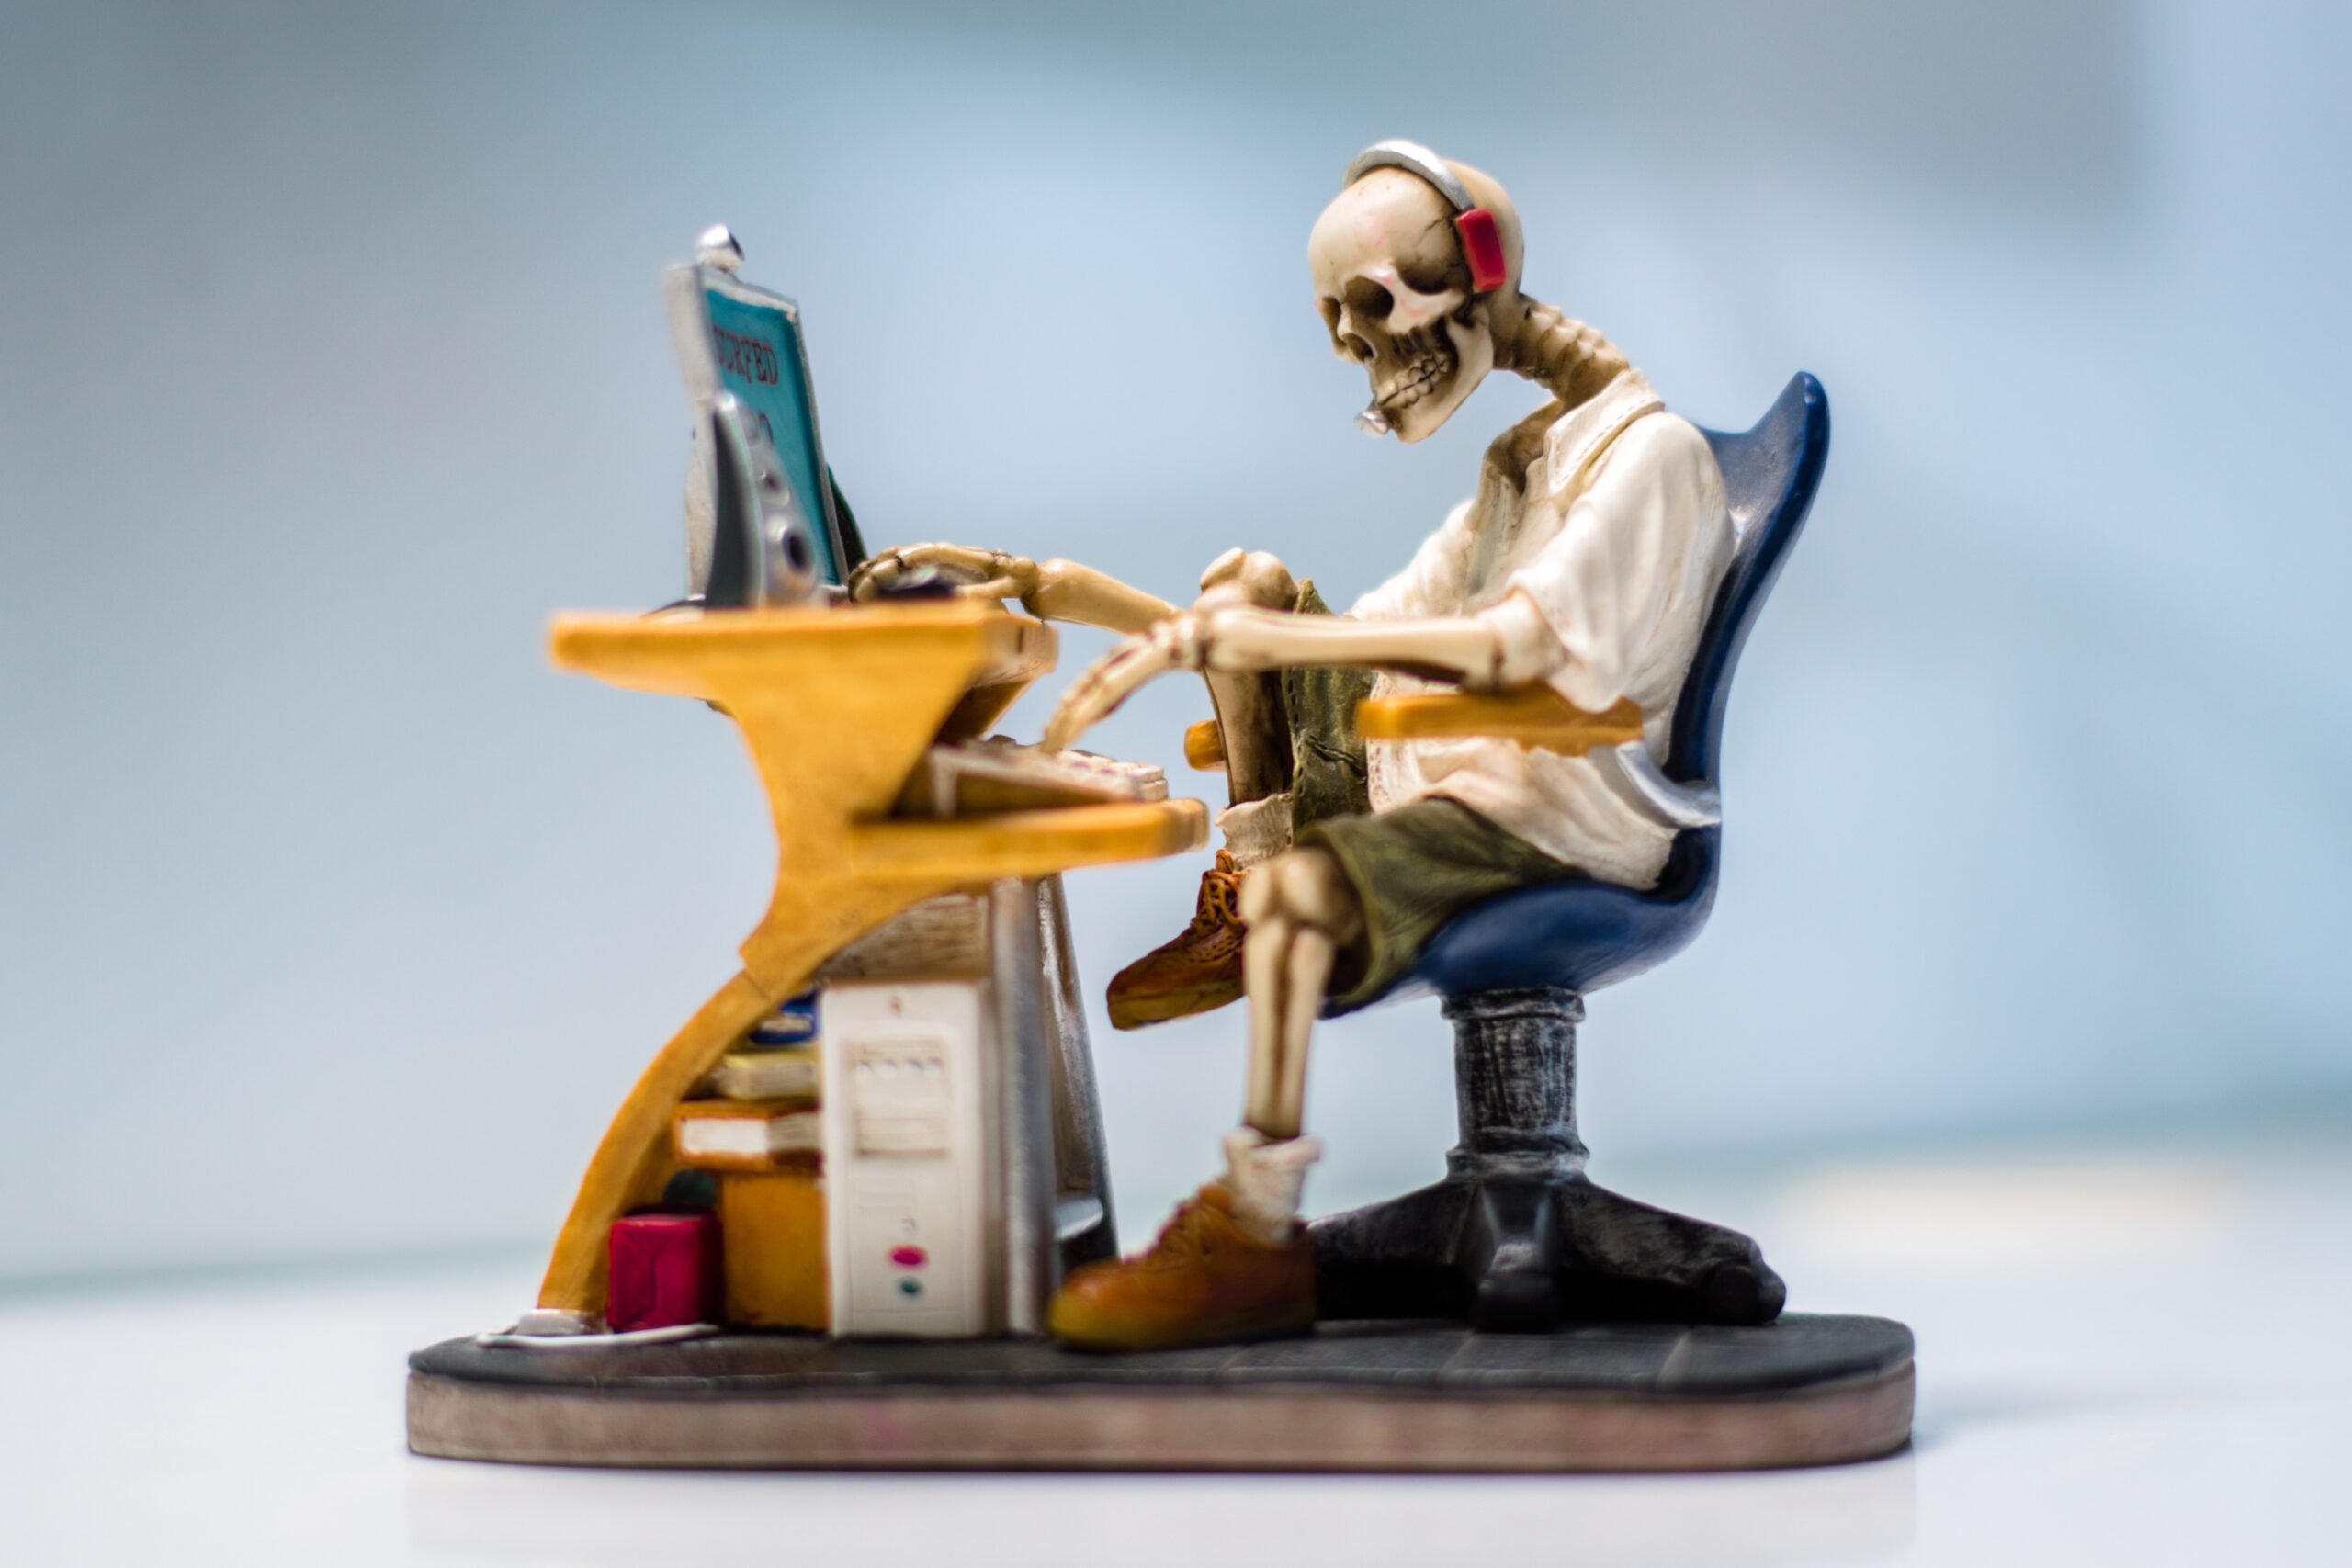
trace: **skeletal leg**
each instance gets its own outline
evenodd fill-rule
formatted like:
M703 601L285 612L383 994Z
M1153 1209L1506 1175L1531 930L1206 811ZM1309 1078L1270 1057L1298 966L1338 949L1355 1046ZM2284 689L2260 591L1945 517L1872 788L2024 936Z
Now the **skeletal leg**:
M1283 1010L1278 1002L1285 975L1291 933L1288 922L1267 907L1272 900L1251 896L1261 889L1271 889L1272 868L1242 883L1242 907L1249 929L1244 952L1244 988L1249 1019L1249 1050L1243 1122L1273 1138L1296 1135L1300 1122L1283 1126L1278 1112L1284 1060L1282 1046Z
M1251 1059L1244 1120L1272 1139L1295 1137L1302 1126L1306 1051L1339 950L1363 933L1364 917L1352 887L1328 850L1309 848L1286 852L1243 883L1241 892L1242 916L1250 930L1244 955L1245 987L1250 1009Z
M1250 1017L1250 1059L1243 1125L1227 1137L1227 1186L1234 1198L1234 1213L1247 1227L1269 1240L1283 1240L1295 1224L1306 1168L1320 1151L1315 1140L1301 1136L1308 1043L1339 951L1363 930L1363 911L1337 863L1326 851L1311 849L1286 852L1243 883L1243 914L1250 928L1243 963Z
M1217 673L1205 676L1223 739L1230 800L1238 806L1287 791L1291 781L1291 735L1279 673ZM1198 611L1237 606L1289 610L1296 604L1298 585L1280 560L1270 554L1235 548L1215 559L1202 577L1202 592L1193 607Z
M1336 954L1336 944L1327 932L1309 925L1293 928L1285 973L1279 1032L1280 1067L1274 1076L1275 1100L1268 1109L1271 1127L1281 1135L1295 1136L1302 1128L1308 1041L1327 990Z
M1302 1130L1306 1047L1336 951L1329 935L1276 908L1251 915L1251 888L1274 882L1281 861L1243 885L1243 905L1250 930L1244 954L1245 987L1250 1012L1250 1055L1244 1121L1271 1139L1295 1139Z

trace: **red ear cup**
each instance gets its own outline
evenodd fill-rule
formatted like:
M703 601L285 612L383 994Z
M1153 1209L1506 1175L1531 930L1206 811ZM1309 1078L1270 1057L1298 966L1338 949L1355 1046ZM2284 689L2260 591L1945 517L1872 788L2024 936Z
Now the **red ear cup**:
M1474 208L1457 216L1455 225L1471 274L1474 288L1480 293L1490 292L1502 286L1508 276L1497 222L1488 209Z

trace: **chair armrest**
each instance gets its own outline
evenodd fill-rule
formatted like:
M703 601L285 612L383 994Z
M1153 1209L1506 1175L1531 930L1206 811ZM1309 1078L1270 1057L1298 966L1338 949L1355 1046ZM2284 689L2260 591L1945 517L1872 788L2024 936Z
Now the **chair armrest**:
M1547 684L1536 683L1497 694L1442 692L1365 699L1357 705L1357 730L1366 741L1477 738L1508 739L1528 749L1541 748L1571 756L1643 738L1643 716L1636 704L1623 698L1603 713L1594 713L1574 706Z
M1223 772L1227 764L1221 728L1216 720L1203 720L1188 726L1183 738L1183 749L1186 764L1196 771Z

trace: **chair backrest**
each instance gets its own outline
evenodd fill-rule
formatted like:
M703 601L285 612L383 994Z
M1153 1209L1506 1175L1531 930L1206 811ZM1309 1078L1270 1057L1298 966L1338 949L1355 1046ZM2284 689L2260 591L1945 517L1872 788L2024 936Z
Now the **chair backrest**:
M1685 784L1715 784L1730 685L1747 637L1808 512L1826 464L1830 429L1826 392L1815 376L1800 371L1756 426L1739 434L1702 431L1717 458L1737 540L1735 557L1706 624L1677 709L1665 773Z

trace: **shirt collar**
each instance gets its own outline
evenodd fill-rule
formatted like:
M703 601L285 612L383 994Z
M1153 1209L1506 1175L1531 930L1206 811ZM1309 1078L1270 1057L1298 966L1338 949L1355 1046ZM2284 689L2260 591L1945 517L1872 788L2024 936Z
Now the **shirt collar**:
M1558 498L1578 486L1591 464L1611 439L1635 418L1662 408L1664 403L1638 370L1628 368L1613 378L1602 390L1564 413L1550 426L1545 438L1545 479L1548 494Z

